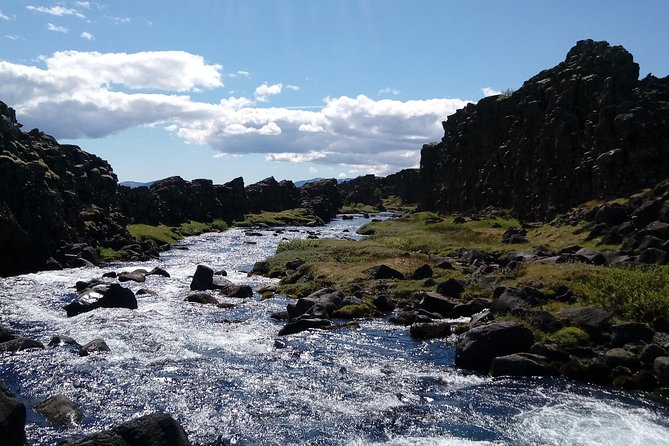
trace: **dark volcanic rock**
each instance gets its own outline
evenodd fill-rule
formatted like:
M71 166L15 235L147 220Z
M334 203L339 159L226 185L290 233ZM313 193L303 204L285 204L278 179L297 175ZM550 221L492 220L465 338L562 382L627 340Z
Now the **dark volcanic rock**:
M279 331L278 335L281 336L298 333L312 328L321 328L326 327L331 325L330 321L326 319L315 318L313 319L308 319L304 318L306 319L301 319L288 323Z
M104 340L100 338L98 338L91 341L80 347L79 352L79 356L87 356L93 353L107 352L111 350L110 349Z
M64 307L68 317L70 317L102 307L107 308L120 308L137 309L137 301L132 290L125 288L118 284L110 284L108 285L97 285L88 289L82 294L77 297L74 301Z
M45 347L41 342L27 338L21 337L16 337L16 338L0 343L0 352L6 351L4 352L10 351L14 352L37 348L38 349L42 349Z
M492 361L490 372L491 376L554 376L559 374L558 370L551 366L548 360L543 356L527 353L518 353L514 354L496 357Z
M386 265L382 264L371 268L367 271L369 278L373 280L386 279L404 279L404 275L400 272Z
M35 406L35 410L46 418L50 422L55 424L64 425L79 423L83 418L83 414L77 404L68 397L62 394L58 394L48 398Z
M440 212L469 211L491 206L513 210L517 216L528 219L549 219L561 212L592 199L622 196L656 184L666 178L669 171L669 134L666 123L669 119L669 77L659 79L650 75L639 81L639 67L624 48L590 40L583 40L570 50L564 62L533 77L511 95L487 97L456 112L444 122L444 137L440 143L425 145L422 150L420 168L422 189L421 208ZM658 218L661 205L649 203L645 208L634 213L639 226ZM621 209L612 209L598 216L598 221L614 223L623 219Z
M3 445L10 446L24 446L26 439L25 432L26 412L24 404L8 389L2 380L0 380L0 435Z
M274 177L270 177L246 187L247 206L247 210L252 213L258 213L262 211L271 211L276 212L299 207L299 191L291 181L285 181L277 182Z
M191 446L184 429L169 415L161 413L154 413L130 421L107 431L85 437L79 440L64 443L65 446Z
M456 345L455 365L459 367L481 372L488 373L493 358L526 351L534 344L534 336L530 330L520 325L507 322L494 322L477 326L465 333Z
M561 313L562 317L569 322L581 328L591 334L598 334L608 329L610 325L611 314L604 310L586 307L565 308Z
M190 289L194 291L204 291L209 290L213 288L213 281L214 271L210 267L203 265L198 265L194 274L190 285Z
M335 217L342 204L339 188L335 179L327 179L306 183L300 189L300 207L304 208L312 214L318 217L323 221L328 221Z

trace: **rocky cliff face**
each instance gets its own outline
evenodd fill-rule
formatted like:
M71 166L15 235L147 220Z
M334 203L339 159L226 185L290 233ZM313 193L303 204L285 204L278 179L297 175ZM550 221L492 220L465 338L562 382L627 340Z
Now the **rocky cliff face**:
M375 206L382 206L382 199L393 195L398 197L405 203L411 204L419 202L420 194L420 177L418 169L405 169L385 177L377 177L372 174L361 176L339 184L339 189L341 190L343 203L347 205L363 204Z
M651 76L638 80L639 68L625 48L585 39L570 50L564 62L529 79L523 86L508 97L498 96L489 97L458 111L444 122L445 135L441 143L423 146L421 156L421 208L443 212L475 210L490 206L512 209L520 218L545 219L590 199L621 196L658 183L669 175L669 76L661 79Z
M123 219L115 205L117 179L108 163L101 159L85 152L76 146L58 144L54 138L35 129L27 133L22 132L12 109L0 101L0 276L46 268L48 263L54 267L58 266L54 259L64 265L70 264L80 257L96 260L93 248L99 244L107 246L131 243L129 235L122 225ZM88 252L88 256L80 254L84 251Z

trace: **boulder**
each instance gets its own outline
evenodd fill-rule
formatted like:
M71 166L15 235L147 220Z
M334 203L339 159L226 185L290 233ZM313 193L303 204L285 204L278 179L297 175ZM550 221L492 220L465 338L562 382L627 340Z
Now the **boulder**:
M658 379L660 385L665 387L669 387L669 356L661 356L654 359L653 368L654 372Z
M615 325L611 327L611 343L615 346L622 346L629 343L638 343L640 342L647 343L651 341L655 335L655 331L645 324L639 323L625 323L623 324Z
M411 279L416 280L420 280L429 278L433 276L433 271L432 269L429 265L425 264L418 268L412 273L411 278Z
M110 349L104 340L100 338L98 338L91 341L80 347L79 352L79 356L87 356L93 353L97 353L106 352L110 351Z
M270 267L269 262L265 261L257 261L259 262L255 262L249 275L265 275L269 274L270 270Z
M191 445L183 428L169 414L155 413L135 419L103 432L85 437L81 439L64 443L63 446L187 446Z
M523 318L543 332L552 333L559 330L564 327L564 322L559 319L547 311L541 310L533 310L525 310L523 314Z
M451 324L447 322L426 322L424 323L415 323L411 325L409 331L411 336L418 339L429 339L447 337L451 332Z
M432 292L423 292L416 295L416 297L421 299L418 305L418 308L431 313L437 313L444 317L450 317L453 310L457 305L461 304L461 302L455 299L450 298L438 293Z
M0 352L14 352L37 348L38 349L44 349L44 346L41 342L27 338L21 337L14 337L16 338L0 343Z
M68 317L70 317L99 308L118 308L137 309L137 301L133 292L129 289L125 288L118 284L107 284L103 285L97 285L89 289L79 296L72 302L64 307Z
M326 319L314 318L312 319L306 318L289 322L279 331L278 335L281 336L299 333L306 330L313 328L320 328L327 327L331 325L330 321Z
M26 442L25 428L26 418L26 410L24 405L10 390L1 379L0 381L0 435L3 445L10 446L24 446Z
M207 293L200 292L202 293L195 293L190 295L185 298L186 301L195 303L206 304L213 304L215 305L219 303L217 299L213 296Z
M518 353L508 355L495 357L492 361L490 370L490 374L495 377L500 376L555 376L559 374L559 371L555 369L545 357L539 355L528 353Z
M145 275L156 275L161 276L166 278L170 278L171 277L169 273L164 269L160 267L155 267Z
M597 335L608 329L610 325L611 313L600 309L588 307L574 307L562 310L561 315L566 321L581 328L592 335Z
M531 331L524 326L508 322L492 322L487 324L477 326L466 332L456 344L455 364L459 367L481 372L488 373L493 358L510 354L524 352L528 350L534 342L534 336Z
M445 296L458 299L464 291L465 287L463 283L456 279L451 278L446 281L442 282L437 285L436 292Z
M46 418L51 423L61 425L76 424L80 423L83 418L83 414L77 404L68 397L62 394L58 394L50 397L36 405L35 410Z
M373 280L394 279L404 279L404 275L400 272L386 265L382 264L371 268L368 271L367 269L368 277Z
M459 304L452 308L450 317L469 317L481 312L487 309L492 305L492 301L488 299L477 297L479 298L474 298L463 304Z
M372 301L373 305L379 310L383 312L388 312L392 311L396 308L396 304L394 300L388 295L383 294L374 297Z
M145 282L145 278L147 271L142 269L138 269L130 272L123 272L119 273L117 277L120 282L135 281L133 282L141 283Z
M622 348L614 348L605 352L603 356L604 364L608 367L612 369L619 366L626 367L633 369L639 367L639 360L636 355L629 351Z
M213 285L213 281L214 271L210 267L203 265L198 265L194 274L190 285L190 289L194 291L204 291L212 289Z

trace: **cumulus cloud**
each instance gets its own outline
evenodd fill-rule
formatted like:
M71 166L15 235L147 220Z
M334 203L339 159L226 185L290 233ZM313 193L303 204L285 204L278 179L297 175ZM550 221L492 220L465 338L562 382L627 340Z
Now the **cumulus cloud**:
M30 6L30 5L25 8L31 11L60 17L63 16L74 16L83 19L87 17L80 12L74 9L66 8L62 6L47 7L43 6Z
M88 32L82 32L80 35L83 39L91 41L96 39L95 38L94 35Z
M501 93L501 91L496 90L490 87L485 87L481 89L481 90L484 96L487 97L491 96L500 95Z
M283 84L279 83L278 84L268 85L266 82L259 86L255 88L255 99L260 102L266 102L269 100L269 96L277 95L281 93L283 88Z
M384 174L419 164L421 144L440 139L443 135L441 121L468 103L459 99L434 99L402 101L388 99L375 100L365 96L325 98L321 106L314 108L263 107L260 99L282 92L283 84L262 84L256 90L253 98L231 97L212 103L193 100L186 92L223 87L220 66L207 63L201 56L175 51L137 53L133 54L65 51L43 58L44 67L11 63L0 60L0 97L17 110L20 120L29 127L37 127L59 138L99 138L136 126L159 126L190 144L208 145L218 153L234 156L252 153L263 154L269 161L298 163L307 162L336 165L350 177L356 172Z
M7 21L11 19L0 10L0 20L7 20Z
M107 18L116 24L126 24L131 22L133 20L129 17L109 16L107 16Z
M47 30L55 32L66 33L68 33L68 29L62 26L55 25L51 23L48 23L47 28Z

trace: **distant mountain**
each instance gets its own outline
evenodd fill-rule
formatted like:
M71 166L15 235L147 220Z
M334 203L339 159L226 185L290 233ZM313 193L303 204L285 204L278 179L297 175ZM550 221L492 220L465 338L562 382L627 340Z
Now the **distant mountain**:
M124 182L119 182L119 185L124 186L131 188L144 187L150 187L155 181L146 182L126 181L122 181Z
M319 177L320 178L311 178L313 179L294 181L294 185L299 188L308 183L319 181L324 179ZM337 179L337 183L340 184L351 180L351 178L346 178L342 179Z

